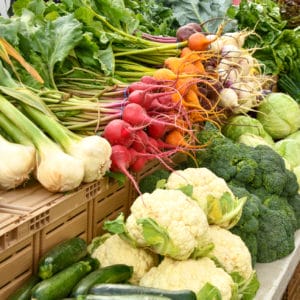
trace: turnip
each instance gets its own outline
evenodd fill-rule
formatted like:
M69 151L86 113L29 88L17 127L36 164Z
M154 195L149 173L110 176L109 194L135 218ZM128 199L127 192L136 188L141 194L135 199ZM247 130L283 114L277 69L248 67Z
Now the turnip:
M176 36L178 41L184 41L188 40L188 39L193 33L198 32L202 32L202 28L200 24L196 23L188 23L178 28L176 32Z
M235 108L239 107L238 98L238 96L236 92L231 88L224 88L220 91L219 96L219 103L221 107L227 108L231 110L235 109Z
M238 62L238 61L242 54L243 53L241 49L234 45L224 45L221 49L221 54L223 58L226 58L234 62Z

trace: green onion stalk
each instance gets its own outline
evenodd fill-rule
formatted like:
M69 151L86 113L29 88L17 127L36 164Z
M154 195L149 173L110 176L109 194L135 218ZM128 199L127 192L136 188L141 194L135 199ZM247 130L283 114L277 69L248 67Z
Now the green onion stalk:
M35 175L38 181L48 190L52 192L66 192L74 189L80 185L84 177L84 166L82 160L71 156L64 152L60 146L53 141L35 124L16 107L2 95L0 95L0 110L5 117L9 119L13 124L31 140L37 151L37 157ZM28 139L23 139L21 134L12 136L19 140L20 143L25 145L28 143Z

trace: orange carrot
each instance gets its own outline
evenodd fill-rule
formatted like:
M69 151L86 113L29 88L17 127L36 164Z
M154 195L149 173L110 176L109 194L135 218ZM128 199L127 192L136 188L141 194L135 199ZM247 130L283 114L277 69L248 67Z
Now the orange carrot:
M214 39L211 40L207 38L204 34L200 32L196 32L191 35L188 40L188 47L192 50L199 51L203 51L207 50L209 46L214 40Z
M187 147L191 147L191 145L185 140L184 136L179 130L175 129L171 131L166 135L165 141L166 143L171 145Z
M169 69L165 68L161 68L154 71L153 76L156 80L174 80L178 77L177 76L174 72Z

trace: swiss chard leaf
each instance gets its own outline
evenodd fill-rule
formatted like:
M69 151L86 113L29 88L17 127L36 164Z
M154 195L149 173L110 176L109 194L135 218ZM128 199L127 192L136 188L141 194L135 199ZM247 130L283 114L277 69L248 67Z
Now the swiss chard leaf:
M38 30L34 31L30 34L31 46L32 50L36 53L40 55L43 63L47 65L43 69L43 77L48 84L55 87L54 76L54 68L56 63L61 62L65 59L71 50L78 44L82 37L81 24L75 19L73 15L68 15L58 18L52 22L47 22L41 25Z

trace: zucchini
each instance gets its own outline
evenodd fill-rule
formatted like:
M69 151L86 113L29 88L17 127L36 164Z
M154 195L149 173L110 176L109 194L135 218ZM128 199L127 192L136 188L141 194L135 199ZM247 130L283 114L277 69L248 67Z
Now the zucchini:
M78 300L171 300L171 298L165 296L155 295L136 295L138 294L134 295L91 295L79 296L75 299Z
M74 237L63 242L59 244L54 247L49 251L40 259L38 269L38 274L42 279L46 279L51 277L56 273L62 270L80 260L87 255L87 246L86 242L82 239L78 237Z
M33 288L32 293L32 299L39 300L57 300L68 296L71 292L74 286L85 276L89 273L92 269L91 265L86 261L79 261L70 266L54 275L50 278L44 280L39 283Z
M25 283L12 294L9 296L7 300L30 300L31 298L31 292L34 286L41 280L38 276L34 275L32 275Z
M90 257L92 256L87 255L87 256L80 260L82 261L86 261L91 265L92 269L92 271L96 270L100 268L100 263L98 259L96 258Z
M193 291L189 290L177 290L175 291L155 288L139 286L135 285L125 284L97 284L92 287L89 294L94 294L106 296L119 295L125 295L129 296L136 295L155 295L164 296L169 298L173 300L195 300L197 299L196 295Z
M85 295L89 293L90 288L96 284L103 283L120 283L126 281L131 278L133 271L133 267L123 264L116 264L114 265L106 266L92 272L85 277L79 281L72 291L72 296Z

